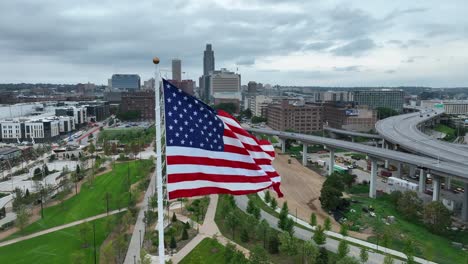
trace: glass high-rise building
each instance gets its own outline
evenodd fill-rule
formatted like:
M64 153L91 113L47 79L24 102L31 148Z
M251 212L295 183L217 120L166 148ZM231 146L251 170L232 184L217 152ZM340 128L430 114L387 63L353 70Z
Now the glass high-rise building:
M398 112L402 112L403 108L404 100L404 90L386 89L381 89L379 90L367 90L353 91L353 100L360 105L366 105L370 108L374 109L380 107L390 108Z
M209 75L210 72L214 71L215 67L215 63L214 52L212 49L212 45L211 44L207 44L206 46L206 50L204 52L204 59L203 57L204 63L204 71L203 75Z
M136 74L114 74L113 76L112 74L111 84L113 89L130 90L139 90L141 86L140 76Z

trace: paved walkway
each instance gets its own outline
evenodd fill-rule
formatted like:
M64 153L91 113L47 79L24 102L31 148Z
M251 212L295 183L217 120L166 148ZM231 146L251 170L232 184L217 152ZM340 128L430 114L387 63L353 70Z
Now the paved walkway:
M127 208L125 208L118 210L110 211L109 214L105 213L97 215L83 219L73 222L59 226L58 226L48 229L35 233L17 238L3 242L0 243L0 247L6 246L9 245L26 240L43 235L64 229L70 227L78 225L88 221L92 221L98 219L103 218L107 216L116 214L127 210Z
M208 206L207 210L203 224L199 228L199 234L192 239L188 244L170 258L173 263L178 263L186 256L205 238L211 238L216 237L217 241L225 246L229 243L234 244L238 250L242 251L247 258L250 254L249 250L233 242L221 235L219 229L214 220L218 201L218 195L210 195L210 202ZM152 263L158 263L158 256L151 256ZM178 219L183 221L183 215L181 219L177 214Z

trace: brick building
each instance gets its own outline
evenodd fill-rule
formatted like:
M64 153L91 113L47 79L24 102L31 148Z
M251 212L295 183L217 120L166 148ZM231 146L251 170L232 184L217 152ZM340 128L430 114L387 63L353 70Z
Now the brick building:
M302 101L297 101L293 102L286 99L277 103L273 103L268 106L267 113L267 124L273 129L282 131L289 130L299 133L310 133L320 131L323 129L322 116L322 108L320 105L305 103Z
M150 120L154 119L155 115L155 96L154 92L150 91L140 91L136 92L122 92L121 111L123 112L132 111L136 111L140 112L141 119L145 119Z
M366 106L359 106L352 103L342 103L328 102L324 104L324 120L328 125L329 127L353 131L363 132L367 132L373 129L377 120L377 114L376 110L370 109Z

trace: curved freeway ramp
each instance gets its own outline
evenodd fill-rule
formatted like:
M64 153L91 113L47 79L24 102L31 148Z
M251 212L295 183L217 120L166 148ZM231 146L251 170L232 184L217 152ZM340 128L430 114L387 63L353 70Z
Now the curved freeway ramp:
M468 148L465 146L441 141L430 137L419 130L419 124L443 114L443 111L423 110L421 112L399 115L384 119L376 123L376 130L384 139L402 148L412 152L420 154L440 160L462 164L468 164Z
M356 136L360 137L376 139L380 139L382 138L380 135L365 133L353 131L351 131L327 127L322 128L325 130L333 133L346 135L351 136Z

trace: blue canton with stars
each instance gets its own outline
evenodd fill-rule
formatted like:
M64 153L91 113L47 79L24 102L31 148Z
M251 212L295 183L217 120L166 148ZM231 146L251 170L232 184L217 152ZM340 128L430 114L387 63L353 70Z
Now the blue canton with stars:
M216 111L201 101L190 95L184 92L167 81L163 79L166 123L166 142L167 146L173 146L190 147L214 151L224 151L223 135L224 133L224 125L221 119L216 115Z

